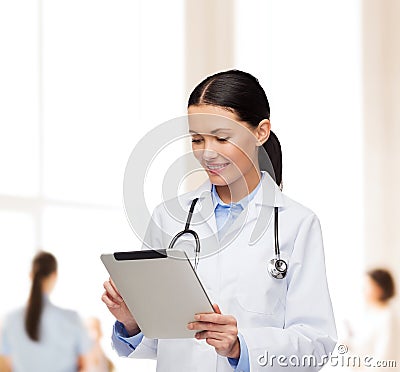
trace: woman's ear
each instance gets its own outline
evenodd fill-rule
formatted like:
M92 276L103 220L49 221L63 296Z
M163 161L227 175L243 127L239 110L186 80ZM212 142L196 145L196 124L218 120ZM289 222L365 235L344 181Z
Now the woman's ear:
M254 132L257 139L257 146L261 146L268 140L270 133L271 125L269 119L263 119L259 124Z

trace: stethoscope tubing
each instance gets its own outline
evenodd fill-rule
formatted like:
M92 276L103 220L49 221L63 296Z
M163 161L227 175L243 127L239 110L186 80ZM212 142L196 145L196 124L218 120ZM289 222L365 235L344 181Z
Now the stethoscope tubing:
M286 261L280 258L279 238L278 213L278 207L274 207L274 235L275 249L274 247L275 258L271 259L270 264L268 267L268 271L273 278L278 279L283 279L286 275L287 269L287 265ZM196 272L199 261L200 247L200 240L198 234L194 230L190 229L190 225L194 209L197 202L199 198L195 198L192 202L190 207L184 229L176 234L172 239L167 249L172 249L179 238L186 234L189 234L193 236L195 240L195 263L194 268Z

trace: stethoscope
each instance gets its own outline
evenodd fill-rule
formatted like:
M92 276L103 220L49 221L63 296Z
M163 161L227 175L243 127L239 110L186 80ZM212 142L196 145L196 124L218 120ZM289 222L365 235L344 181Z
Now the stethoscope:
M280 252L278 236L278 207L274 207L274 225L275 247L275 257L268 262L267 269L269 273L273 278L278 279L282 279L286 277L288 265L285 260L280 258ZM194 237L195 241L195 253L194 268L196 272L199 260L200 248L200 241L198 235L194 230L190 229L190 224L195 206L199 198L195 198L192 202L190 207L185 226L184 230L177 233L172 239L169 245L168 249L173 248L177 240L181 237L186 234L190 234Z

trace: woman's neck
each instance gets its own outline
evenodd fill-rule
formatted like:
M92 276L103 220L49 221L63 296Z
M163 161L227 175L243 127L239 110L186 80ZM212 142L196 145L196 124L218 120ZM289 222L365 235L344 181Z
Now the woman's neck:
M46 278L42 280L42 293L46 295L47 297L51 293L55 285L57 277L57 275L58 274L55 273L51 274Z
M256 188L260 181L261 177L261 173L259 169L253 168L249 173L227 185L221 186L216 186L216 190L220 198L223 202L228 204L233 202L237 202L241 200L252 192Z
M382 301L378 299L367 299L365 302L365 306L370 309L373 310L383 310L389 307L389 301Z

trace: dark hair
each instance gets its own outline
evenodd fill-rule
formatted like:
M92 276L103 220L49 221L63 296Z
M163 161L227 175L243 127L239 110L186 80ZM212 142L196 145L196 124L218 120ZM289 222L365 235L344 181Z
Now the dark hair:
M395 294L395 286L394 281L390 272L384 269L373 269L375 270L368 271L367 274L382 290L382 294L379 301L385 302L392 298Z
M238 70L230 70L217 73L208 77L195 87L190 96L188 102L188 107L194 105L210 105L222 107L236 114L239 120L247 123L256 128L262 120L270 118L270 106L266 95L257 78L246 72ZM263 145L269 157L269 160L259 152L260 169L268 171L279 186L282 180L282 155L280 143L276 135L271 131L268 139ZM273 170L271 168L269 162L271 162Z
M45 252L40 252L33 258L32 269L32 284L25 317L25 329L30 339L34 341L39 341L39 330L43 306L42 281L47 278L52 274L57 271L57 262L55 258L52 254Z

